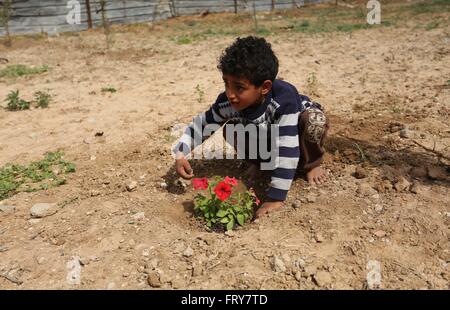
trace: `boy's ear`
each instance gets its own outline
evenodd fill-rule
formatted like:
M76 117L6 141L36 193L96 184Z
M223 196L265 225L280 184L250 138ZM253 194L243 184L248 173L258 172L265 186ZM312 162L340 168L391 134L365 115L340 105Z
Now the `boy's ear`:
M262 85L262 95L265 95L270 92L270 91L272 87L272 81L268 80L265 80Z

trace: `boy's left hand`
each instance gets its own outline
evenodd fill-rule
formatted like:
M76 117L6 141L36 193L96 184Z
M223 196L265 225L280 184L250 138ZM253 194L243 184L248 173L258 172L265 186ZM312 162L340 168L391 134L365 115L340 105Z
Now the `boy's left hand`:
M259 218L264 215L268 213L279 209L282 207L283 207L284 203L283 201L273 201L271 202L266 202L262 204L260 208L256 211L255 218L255 219Z

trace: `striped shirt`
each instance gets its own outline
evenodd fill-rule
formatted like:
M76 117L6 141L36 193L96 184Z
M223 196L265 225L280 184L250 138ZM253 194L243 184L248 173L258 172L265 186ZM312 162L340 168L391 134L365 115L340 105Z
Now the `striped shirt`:
M312 107L320 108L319 104L310 101L309 97L299 94L294 86L282 80L275 80L271 90L266 96L264 102L253 108L249 108L242 111L238 111L233 108L229 102L224 92L219 95L215 103L207 111L196 116L198 122L192 122L187 128L174 150L175 151L180 151L185 155L189 154L195 147L206 139L213 133L205 136L202 130L199 134L199 128L194 131L194 123L201 123L203 128L209 124L216 124L221 125L226 122L239 123L244 125L251 124L257 125L258 129L268 128L273 124L278 125L278 135L277 139L278 151L277 166L272 170L270 187L268 191L267 196L272 199L281 201L285 200L296 172L300 157L298 122L300 113ZM257 139L260 137L250 137L250 139Z

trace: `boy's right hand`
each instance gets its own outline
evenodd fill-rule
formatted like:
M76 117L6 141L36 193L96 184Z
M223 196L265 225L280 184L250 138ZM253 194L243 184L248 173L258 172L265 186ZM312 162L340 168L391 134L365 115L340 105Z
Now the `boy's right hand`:
M176 171L182 178L187 179L191 179L194 175L193 176L193 171L188 161L183 157L176 159L175 163Z

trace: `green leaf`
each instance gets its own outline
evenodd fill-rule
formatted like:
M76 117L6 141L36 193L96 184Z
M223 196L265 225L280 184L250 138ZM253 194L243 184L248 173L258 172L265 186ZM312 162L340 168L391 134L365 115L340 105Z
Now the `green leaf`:
M224 224L229 222L230 220L226 217L224 219L223 217L220 221L221 223L225 223Z
M245 222L245 219L243 214L238 214L237 216L237 220L240 225L243 226Z
M219 210L216 215L217 216L222 218L223 217L227 215L228 213L227 211L223 210Z
M232 219L231 221L230 219L230 223L229 221L226 227L227 230L232 230L234 226L234 219Z

